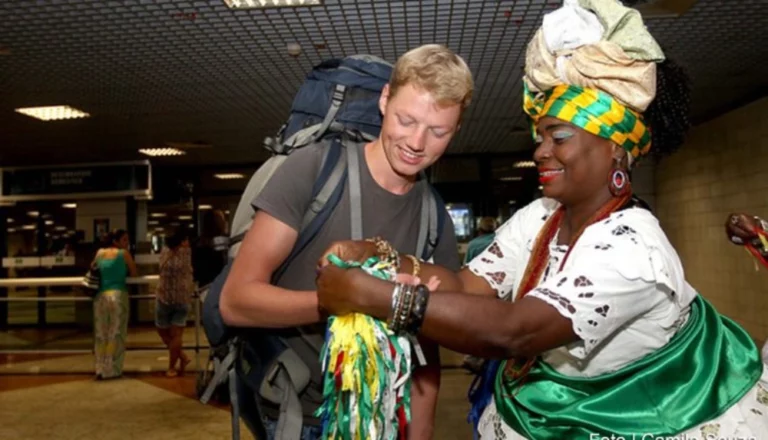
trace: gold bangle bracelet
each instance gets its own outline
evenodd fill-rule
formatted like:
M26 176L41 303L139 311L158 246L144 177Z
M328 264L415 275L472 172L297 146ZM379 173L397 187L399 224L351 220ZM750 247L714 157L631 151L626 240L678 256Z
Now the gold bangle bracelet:
M413 266L412 275L417 278L420 274L420 269L421 269L419 260L414 256L409 254L405 256L410 260L411 260Z

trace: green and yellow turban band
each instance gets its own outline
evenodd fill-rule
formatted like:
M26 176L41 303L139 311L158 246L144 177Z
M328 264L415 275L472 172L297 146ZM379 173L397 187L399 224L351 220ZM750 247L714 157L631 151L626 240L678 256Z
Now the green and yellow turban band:
M524 110L532 120L535 134L535 126L542 117L551 116L572 124L602 138L609 139L623 148L635 159L649 151L651 146L651 133L641 114L625 106L608 94L597 89L570 85L559 85L545 92L535 94L531 92L526 83L524 93Z

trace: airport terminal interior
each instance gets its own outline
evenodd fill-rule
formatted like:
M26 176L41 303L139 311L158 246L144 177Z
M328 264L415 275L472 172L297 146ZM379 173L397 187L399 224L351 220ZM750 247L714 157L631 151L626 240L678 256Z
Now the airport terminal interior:
M323 61L368 54L393 64L409 50L432 43L446 46L466 61L474 81L473 97L445 154L424 172L444 203L456 235L456 252L463 261L471 241L483 233L483 221L499 226L543 194L529 118L523 107L526 49L547 14L564 6L561 0L5 0L0 1L0 298L0 439L230 439L233 428L225 384L205 405L200 399L213 371L214 355L202 324L202 305L208 290L198 282L193 288L181 340L181 370L169 369L169 350L156 329L156 297L163 251L181 230L193 246L229 235L251 176L275 153L268 148L286 122L311 71ZM722 228L732 212L768 219L768 55L764 36L768 25L768 3L764 0L629 0L622 3L637 9L661 48L688 72L691 90L691 128L680 149L670 156L645 158L631 169L632 188L650 207L680 257L688 282L723 314L741 326L759 348L768 339L768 267L728 240ZM137 270L126 278L124 357L115 377L102 372L98 353L115 348L96 337L103 321L93 290L83 284L97 250L119 229ZM433 439L472 439L467 393L475 377L471 357L441 347L441 380ZM242 438L251 438L245 423L237 424Z

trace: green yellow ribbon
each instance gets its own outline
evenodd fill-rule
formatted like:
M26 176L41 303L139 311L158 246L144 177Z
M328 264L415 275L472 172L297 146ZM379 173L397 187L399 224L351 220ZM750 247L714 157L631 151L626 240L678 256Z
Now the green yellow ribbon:
M620 103L610 95L597 89L580 87L573 85L560 85L545 92L534 94L525 84L523 109L533 120L535 134L535 126L542 117L549 116L568 122L590 133L612 141L624 149L635 158L647 153L651 146L651 133L641 114L636 112Z

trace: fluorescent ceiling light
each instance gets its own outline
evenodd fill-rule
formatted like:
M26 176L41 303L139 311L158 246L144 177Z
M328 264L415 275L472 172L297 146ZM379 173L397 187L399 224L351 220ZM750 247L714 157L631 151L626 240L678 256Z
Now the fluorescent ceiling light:
M158 225L159 223L159 222L155 220L152 220L147 222L147 224L150 226Z
M188 227L189 228L191 229L195 227L194 226L193 224L189 224Z
M36 226L34 225L25 225L21 227L23 228L21 229L26 230L35 230L36 228Z
M16 228L8 228L7 231L9 233L14 233L16 232Z
M237 173L223 173L219 174L215 174L214 177L218 179L225 180L229 180L242 179L245 177L243 174Z
M13 223L14 221L14 219L12 218L7 218L7 223Z
M56 226L54 229L57 231L66 231L67 229L67 227L65 226Z
M228 7L232 9L264 8L289 7L314 6L322 5L322 0L223 0Z
M153 213L152 212L151 217L156 218L160 218L165 217L168 215L164 213Z
M199 206L199 210L211 210L213 206L204 204Z
M192 220L192 216L190 215L179 215L178 217L178 221L179 220L187 221Z
M54 224L54 221L50 220L46 220L48 221L45 221L45 225L50 226Z
M187 153L183 151L175 148L148 148L144 149L140 149L139 152L148 156L154 157L163 156L179 156Z
M68 209L73 209L77 208L77 204L75 203L66 203L61 205L63 206L61 207Z
M514 164L514 168L535 168L536 166L535 162L533 161L519 161Z
M15 109L16 112L35 118L45 121L71 119L86 118L90 116L89 114L80 110L67 106L47 106L45 107L37 107L19 108Z

